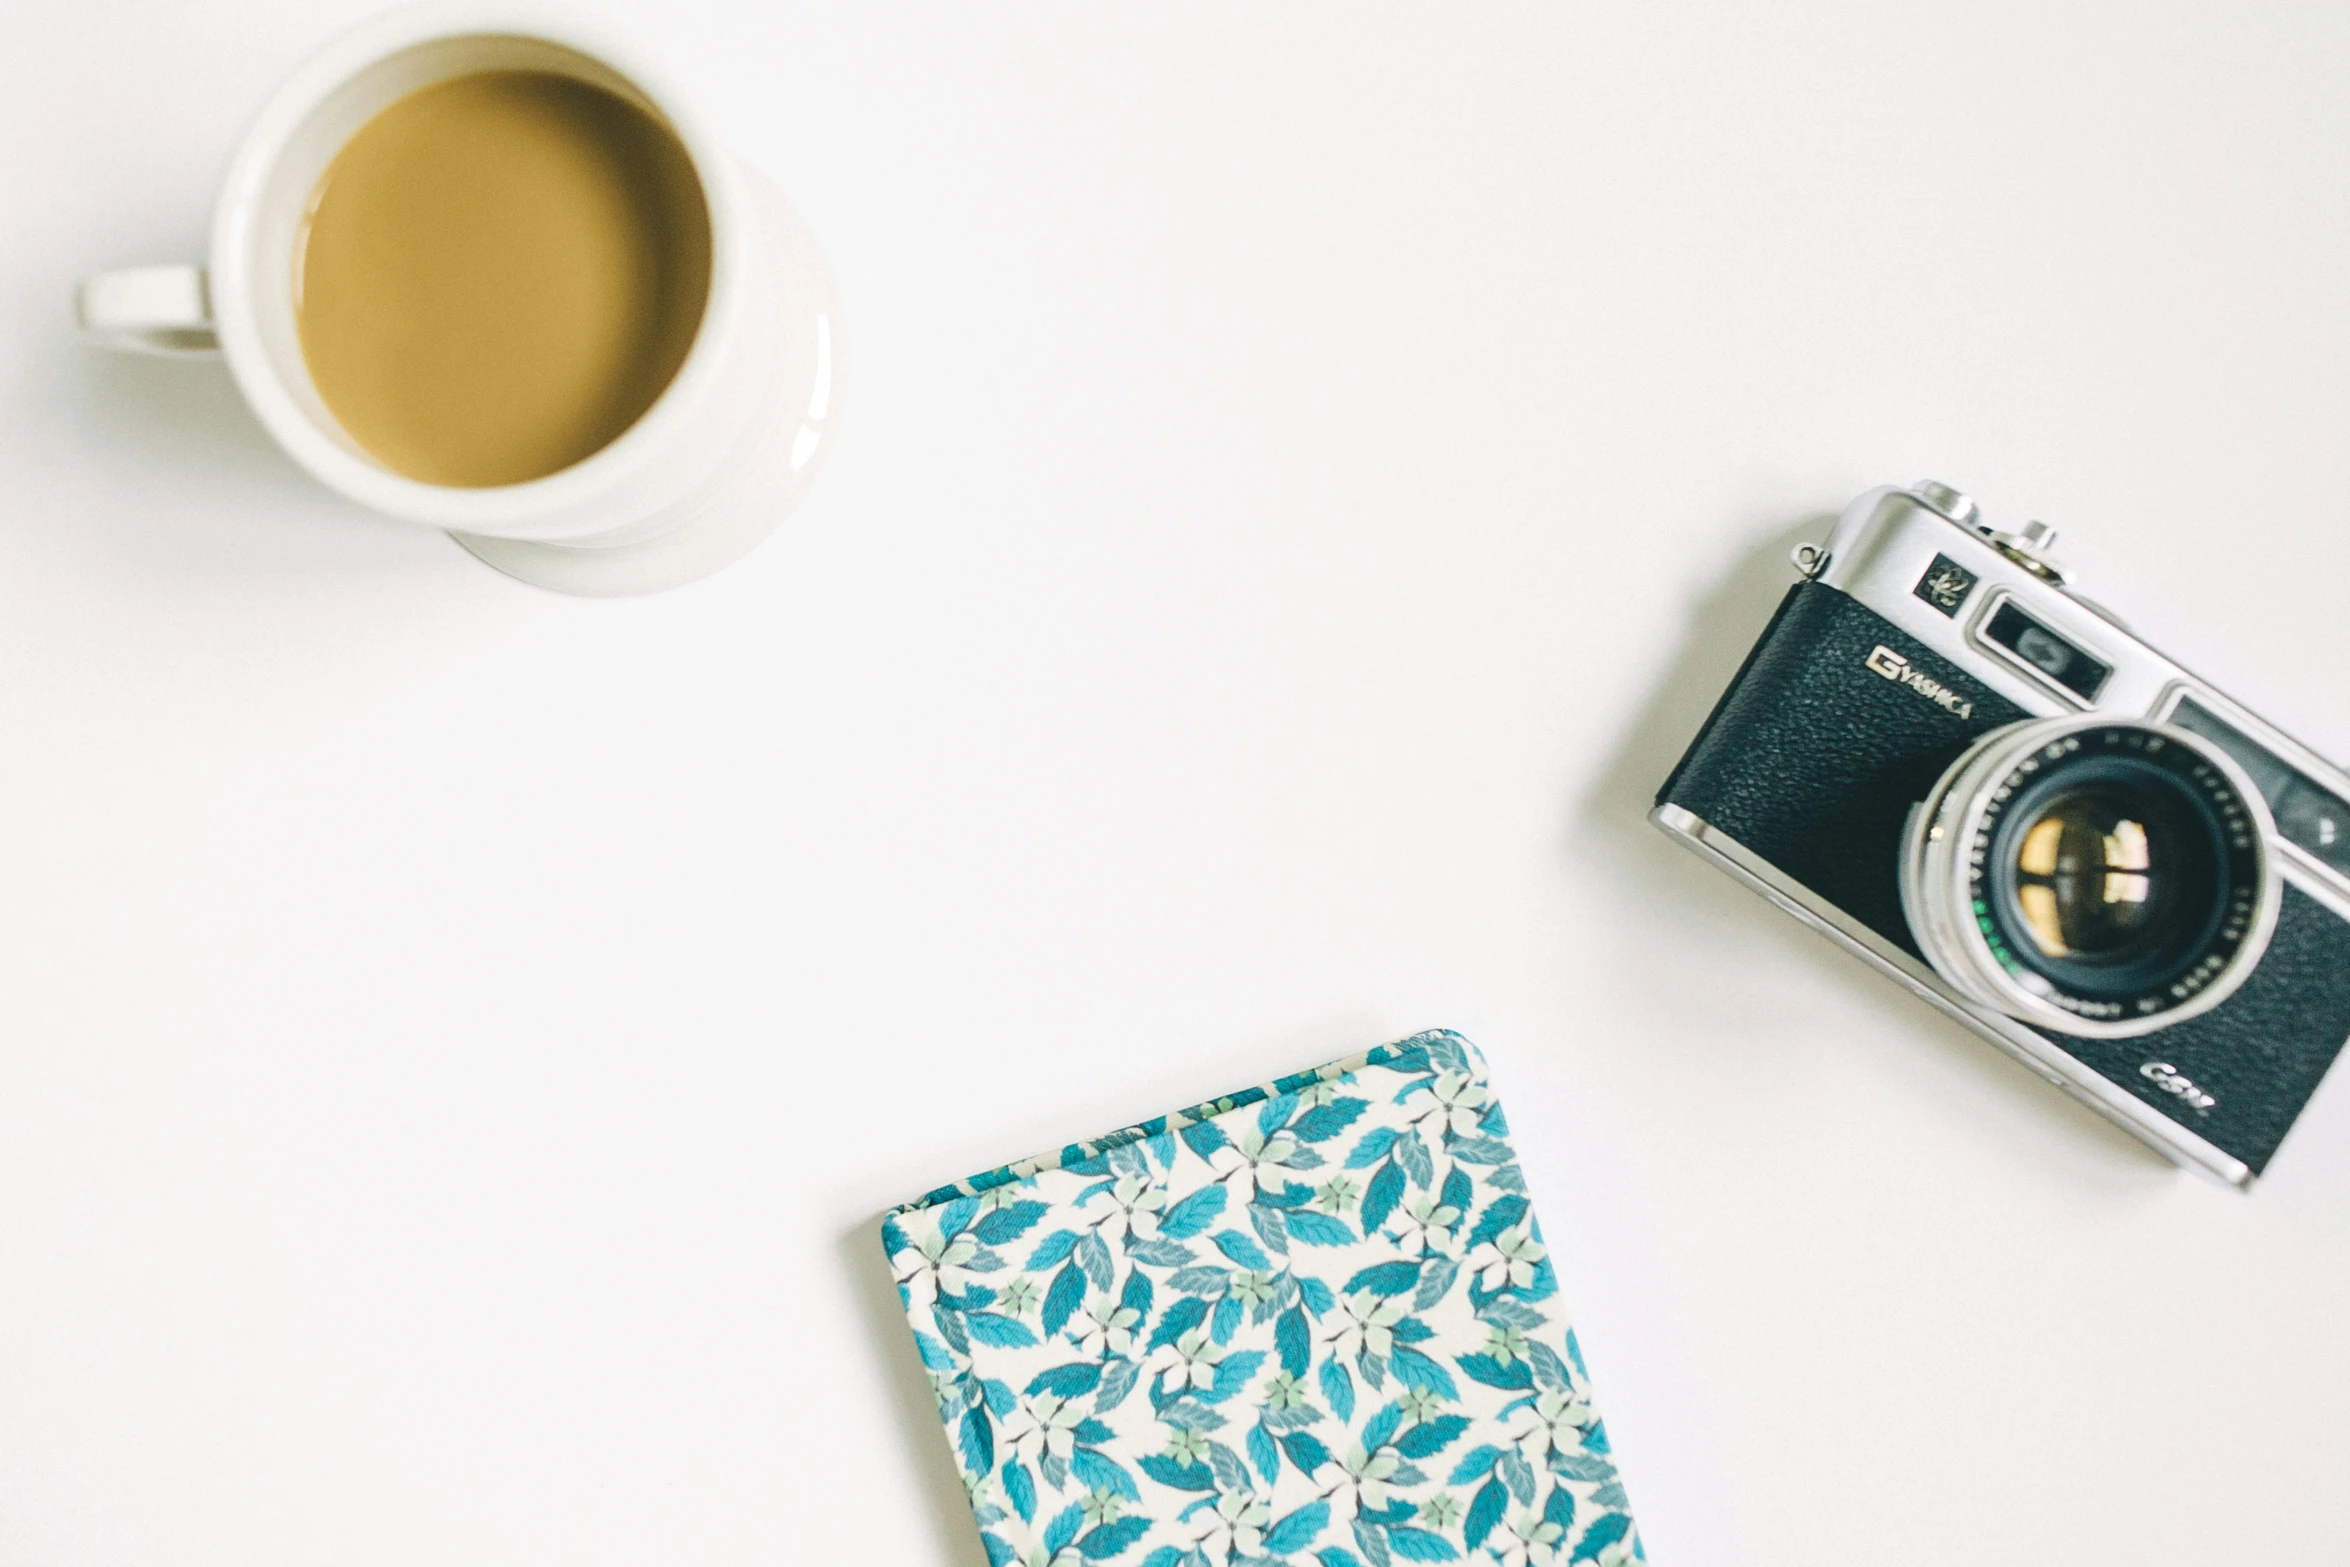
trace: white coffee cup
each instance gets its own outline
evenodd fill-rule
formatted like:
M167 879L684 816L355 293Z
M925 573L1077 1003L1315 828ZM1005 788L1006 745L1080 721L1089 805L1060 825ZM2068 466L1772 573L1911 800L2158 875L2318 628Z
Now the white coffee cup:
M634 44L571 12L519 0L439 0L378 16L311 56L269 99L233 157L212 220L208 266L140 267L85 279L77 297L83 332L106 345L155 353L220 353L262 424L296 461L336 491L385 515L445 530L477 556L516 577L565 592L602 595L654 591L702 576L736 559L778 525L804 492L831 443L840 408L841 342L830 271L807 229L765 182L723 153L668 74ZM330 161L364 124L399 97L447 78L495 68L561 72L617 94L655 115L687 150L707 201L712 253L709 289L699 330L671 383L630 429L572 467L523 483L474 489L426 483L387 469L341 429L312 382L296 333L296 250L308 200Z

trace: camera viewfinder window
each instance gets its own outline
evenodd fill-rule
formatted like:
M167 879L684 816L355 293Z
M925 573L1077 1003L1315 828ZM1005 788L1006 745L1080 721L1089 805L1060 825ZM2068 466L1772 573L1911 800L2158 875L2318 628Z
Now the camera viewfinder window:
M1983 629L1983 636L2086 701L2093 701L2112 671L2111 667L2024 613L2012 601L2001 605Z
M2182 698L2168 721L2215 742L2247 771L2268 804L2280 836L2320 861L2345 874L2350 874L2350 804L2308 779L2228 723L2191 699Z

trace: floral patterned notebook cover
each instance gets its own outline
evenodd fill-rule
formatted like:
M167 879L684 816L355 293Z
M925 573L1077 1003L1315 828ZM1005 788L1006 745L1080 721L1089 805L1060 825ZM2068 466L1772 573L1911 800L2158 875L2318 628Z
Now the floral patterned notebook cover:
M1498 1561L1513 1566L1645 1560L1482 1057L1458 1034L1434 1031L939 1189L884 1218L881 1235L992 1567L1272 1567L1390 1567L1395 1562Z

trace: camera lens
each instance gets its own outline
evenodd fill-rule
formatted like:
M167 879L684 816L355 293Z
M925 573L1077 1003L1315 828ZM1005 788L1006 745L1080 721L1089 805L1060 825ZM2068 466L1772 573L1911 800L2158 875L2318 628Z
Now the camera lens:
M2224 912L2219 823L2167 775L2117 759L2108 776L2078 783L2064 777L2043 783L2044 800L2018 800L1992 843L1996 917L2009 941L2042 965L2064 965L2084 988L2128 993L2173 978Z
M1988 734L1954 763L1911 821L1902 868L1903 903L1922 952L1941 974L1970 998L2042 1026L2073 1034L2118 1037L2167 1026L2219 1004L2257 964L2273 926L2280 892L2267 866L2268 815L2255 788L2219 749L2179 729L2143 721L2077 716L2027 722Z

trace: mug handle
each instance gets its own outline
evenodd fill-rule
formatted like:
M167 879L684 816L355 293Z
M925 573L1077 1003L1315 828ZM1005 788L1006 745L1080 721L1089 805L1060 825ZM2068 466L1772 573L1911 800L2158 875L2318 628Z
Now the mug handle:
M77 317L84 338L108 347L168 356L210 355L218 352L218 340L210 307L207 273L203 268L184 265L160 265L109 271L82 280L76 292Z

